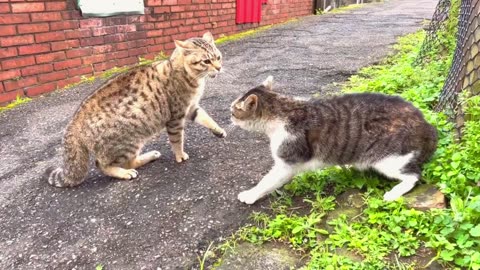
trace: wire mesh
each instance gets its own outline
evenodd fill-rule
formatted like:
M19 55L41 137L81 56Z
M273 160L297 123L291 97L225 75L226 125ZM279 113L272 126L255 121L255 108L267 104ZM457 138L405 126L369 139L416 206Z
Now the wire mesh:
M438 33L446 30L446 23L449 16L451 4L451 0L440 0L437 5L436 9L433 15L430 23L425 30L427 33L422 45L421 49L415 61L416 66L422 63L428 59L427 54L435 48L439 48L443 46L441 39L438 38Z
M457 36L457 43L451 68L444 85L436 109L439 110L446 110L454 113L457 121L457 127L462 124L463 119L462 112L459 102L459 95L471 96L480 94L480 56L479 52L480 32L480 0L462 0L461 5Z

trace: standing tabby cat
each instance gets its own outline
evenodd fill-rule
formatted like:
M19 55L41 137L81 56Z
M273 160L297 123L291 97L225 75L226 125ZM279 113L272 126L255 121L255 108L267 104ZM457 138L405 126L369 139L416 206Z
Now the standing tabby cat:
M129 180L137 177L138 173L135 169L160 157L160 153L156 151L140 154L143 145L162 130L166 128L177 163L189 159L183 148L185 119L188 118L208 128L218 137L225 137L226 133L209 116L198 104L204 90L206 76L215 77L221 69L221 54L214 44L213 36L208 32L201 38L192 38L185 41L175 41L176 47L169 60L147 66L138 67L109 81L83 101L67 128L64 139L63 167L55 169L51 168L47 170L48 182L56 187L71 187L82 183L88 171L88 163L90 154L95 156L97 167L108 176Z
M292 176L299 172L331 165L341 165L348 164L360 169L374 169L385 176L402 181L383 195L386 201L395 200L413 188L421 174L421 165L427 161L435 151L437 142L437 133L435 128L424 120L422 113L412 105L398 97L375 94L350 94L323 100L301 101L272 92L272 77L269 77L263 84L249 91L233 103L231 109L233 123L244 129L266 133L270 139L270 145L275 164L269 173L253 188L238 195L240 201L251 204L288 182Z

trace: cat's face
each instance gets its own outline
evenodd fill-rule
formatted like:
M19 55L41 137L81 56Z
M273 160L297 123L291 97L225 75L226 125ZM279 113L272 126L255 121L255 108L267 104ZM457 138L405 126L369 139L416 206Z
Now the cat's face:
M263 84L249 91L244 95L233 102L231 106L231 119L232 123L244 129L252 131L263 131L267 114L260 106L262 96L259 94L265 91L271 91L272 87L273 79L270 75L263 83Z
M216 77L222 67L222 56L220 52L215 46L213 37L211 33L207 31L202 38L192 38L185 41L175 41L176 47L177 61L183 61L185 68L191 77L198 79L207 76Z

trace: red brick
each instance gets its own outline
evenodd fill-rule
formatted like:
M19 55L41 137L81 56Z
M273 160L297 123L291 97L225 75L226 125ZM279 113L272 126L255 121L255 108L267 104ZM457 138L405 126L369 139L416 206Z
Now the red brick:
M23 96L23 90L17 90L19 91L15 91L0 93L0 104L15 100L17 96Z
M172 27L181 26L185 25L185 20L174 20L176 21L171 21L171 25Z
M162 5L177 5L177 0L163 0L162 3Z
M0 19L0 24L12 24L25 23L29 23L30 21L30 19L29 14L1 14Z
M61 30L71 29L75 29L79 27L79 22L74 20L70 20L72 21L66 21L52 22L50 23L50 27L52 31Z
M95 72L98 72L107 70L112 68L116 66L116 62L117 61L113 60L111 61L110 61L94 64L94 68Z
M46 5L46 10L48 11L52 11L65 10L67 8L66 1L64 2L47 2Z
M164 46L162 45L152 45L154 46L149 46L148 48L148 52L159 52L163 50Z
M103 19L95 18L92 18L90 19L81 20L80 22L80 26L81 28L98 27L103 26Z
M13 57L18 55L16 47L10 47L8 48L0 48L0 59L3 58Z
M117 62L118 66L132 65L136 63L137 63L138 59L137 57L127 57L129 58L118 59Z
M10 11L10 5L7 3L0 3L0 13L9 13Z
M124 50L125 51L120 51L109 53L106 54L106 60L108 60L119 59L128 57L129 55L128 51Z
M94 55L86 57L83 58L83 64L89 64L96 63L100 62L105 61L105 55L101 54L99 55Z
M115 34L117 29L116 28L118 27L114 26L109 26L107 27L101 27L93 28L92 31L93 36L99 36Z
M30 24L26 24L18 25L18 31L20 34L27 33L32 33L45 32L49 31L49 27L48 23L32 23Z
M170 21L167 21L163 22L159 22L154 24L156 29L161 29L170 27L171 25Z
M58 31L56 32L52 32L37 34L35 34L35 41L38 43L46 42L50 41L54 41L65 40L65 33L62 31Z
M49 84L44 84L42 85L30 87L26 89L27 96L32 97L32 96L36 96L47 92L50 92L56 89L56 83L47 83Z
M122 42L115 44L115 49L118 50L126 50L135 46L136 45L136 41L129 41L127 42Z
M163 30L159 29L161 30L151 30L147 32L147 37L151 37L162 36L163 32Z
M146 31L139 31L135 32L131 32L127 33L127 40L132 40L143 39L147 38Z
M98 54L108 52L110 52L114 50L114 46L110 44L106 45L102 45L94 46L93 49L93 54Z
M195 11L194 14L195 17L204 17L208 15L207 12L208 11Z
M97 45L107 43L106 38L104 42L104 37L102 36L98 36L100 37L92 37L81 39L80 40L80 44L82 47L89 46Z
M35 76L31 76L33 77L22 78L18 80L14 80L6 81L4 82L4 86L6 91L10 91L22 88L33 85L37 83L37 79Z
M199 22L202 23L206 23L210 22L210 18L208 17L203 17L199 19Z
M107 44L111 43L115 43L125 41L126 37L126 34L120 33L119 34L109 35L105 36L105 43Z
M116 17L108 17L104 19L104 25L107 26L112 26L123 25L127 24L127 18L124 16L120 16Z
M169 29L165 29L164 31L164 35L172 35L178 33L178 29L176 28L171 28Z
M68 11L62 11L60 12L63 20L81 19L83 19L83 18L80 13L80 11L76 10L72 10Z
M135 48L133 49L128 50L129 57L130 56L136 56L148 53L147 48Z
M169 6L162 6L160 7L155 7L153 10L153 12L154 14L169 13L171 12L171 10Z
M60 13L58 12L44 12L40 13L32 13L31 16L33 22L46 21L58 21L62 20L62 17Z
M3 91L4 93L5 88L4 90L3 82L0 82L0 95Z
M60 89L61 89L69 85L77 83L81 81L81 77L72 77L74 78L70 78L63 80L57 81L57 88Z
M50 44L36 44L32 45L22 46L18 47L18 49L19 55L38 54L38 53L49 52L50 50Z
M117 30L118 33L133 32L137 30L136 25L118 25L120 26L116 26Z
M43 74L40 76L39 77L39 82L41 83L53 81L64 79L68 76L68 72L65 70L61 70L63 71L59 71L50 73Z
M179 27L179 32L184 33L192 31L192 26L183 26ZM179 38L175 38L173 39L177 39Z
M76 30L69 30L65 31L65 35L67 39L83 38L90 37L91 35L91 29L78 29Z
M146 20L145 21L145 16L143 15L132 15L127 17L127 21L126 24L141 23L145 22Z
M2 71L0 73L0 81L4 81L10 79L18 77L21 75L20 70L16 69L18 70L14 70Z
M76 48L80 46L80 44L79 40L75 39L76 40L72 40L53 42L51 44L51 50L53 51L64 50L74 48Z
M93 73L93 69L91 65L86 65L81 67L68 69L68 75L71 77L80 75L89 74Z
M7 60L2 61L2 69L6 70L7 69L11 69L26 66L34 65L35 63L35 58L32 56L29 56L25 57L17 57L13 59Z
M162 0L147 0L146 5L147 6L161 6L162 4Z
M67 58L74 58L81 57L89 55L93 54L92 53L92 48L77 48L79 49L74 49L66 51L66 54Z
M11 5L13 14L14 13L21 13L40 12L45 10L45 8L44 3L12 3Z
M79 58L75 58L77 59L71 59L63 61L55 62L54 65L54 69L56 70L60 70L67 69L73 67L79 66L82 64L82 60ZM67 55L68 57L68 54Z
M53 65L49 63L47 64L35 65L33 66L22 68L21 72L22 74L22 76L27 76L39 74L44 73L52 72L53 70Z
M140 31L147 30L151 30L155 28L155 24L153 23L143 23L145 24L140 24L136 25L136 30Z
M0 46L4 47L13 46L17 45L30 44L34 42L33 35L23 35L21 36L3 37L4 38L0 39Z
M153 45L155 44L155 40L152 38L150 39L144 39L136 40L135 43L135 47L145 47L149 45Z
M201 24L197 25L194 25L193 27L193 31L197 31L206 29L205 28L205 25ZM218 22L217 26L220 26L221 23L225 23L224 27L225 26L227 25L226 22Z
M11 36L16 34L16 30L14 25L7 25L5 26L0 26L0 36Z
M171 12L181 12L188 11L188 7L186 6L172 6L171 8Z
M36 61L38 64L43 63L47 63L53 62L59 60L63 60L67 57L65 57L65 53L62 51L58 52L55 52L47 54L39 55L35 56L36 60Z

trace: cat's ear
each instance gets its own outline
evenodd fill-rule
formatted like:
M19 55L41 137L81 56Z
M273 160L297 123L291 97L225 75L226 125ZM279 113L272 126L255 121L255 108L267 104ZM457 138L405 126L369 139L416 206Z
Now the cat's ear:
M269 90L270 90L274 89L272 88L273 84L273 76L269 75L271 76L268 76L266 80L262 83L263 86Z
M194 48L194 44L189 41L174 40L176 47L176 48L187 49L192 49Z
M258 101L258 96L254 94L250 94L242 103L243 103L243 108L241 108L245 111L255 111L257 107Z
M214 43L214 38L211 32L207 31L209 32L204 33L202 37L203 39L212 44Z

